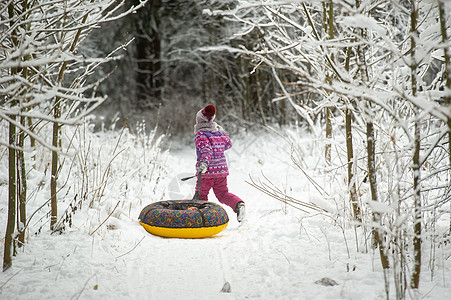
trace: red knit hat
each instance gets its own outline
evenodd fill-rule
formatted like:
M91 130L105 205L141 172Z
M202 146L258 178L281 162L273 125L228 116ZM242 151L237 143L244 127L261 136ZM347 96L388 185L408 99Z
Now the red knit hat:
M210 119L215 115L216 111L216 109L214 105L207 105L202 111L203 114Z

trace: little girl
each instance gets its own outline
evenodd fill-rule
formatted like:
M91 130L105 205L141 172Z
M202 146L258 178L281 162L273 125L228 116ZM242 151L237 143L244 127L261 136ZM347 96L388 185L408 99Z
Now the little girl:
M199 200L207 201L209 192L212 187L215 195L220 202L232 208L237 215L237 219L240 223L245 217L245 208L244 201L235 195L228 192L227 181L227 177L229 173L224 151L230 149L232 145L229 137L219 125L214 121L216 110L215 105L208 105L196 114L196 123L194 127L195 139L197 158L196 169L200 181L200 188L197 184L196 191Z

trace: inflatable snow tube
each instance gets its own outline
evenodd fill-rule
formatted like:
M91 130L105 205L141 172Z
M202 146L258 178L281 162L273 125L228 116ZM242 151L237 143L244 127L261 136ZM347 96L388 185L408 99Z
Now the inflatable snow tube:
M211 202L195 200L170 200L157 202L146 206L141 212L139 216L139 223L150 233L159 236L177 238L203 238L211 236L220 232L225 229L229 221L227 213L220 205Z

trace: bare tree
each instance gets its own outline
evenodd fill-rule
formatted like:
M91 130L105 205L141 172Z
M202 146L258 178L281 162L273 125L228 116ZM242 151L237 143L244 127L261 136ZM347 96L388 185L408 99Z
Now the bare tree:
M376 158L376 141L374 121L376 117L374 113L375 109L372 103L364 101L362 114L363 113L366 124L366 139L367 167L368 177L370 188L371 201L380 202L378 188L378 184ZM381 214L377 211L373 211L372 214L373 221L372 230L374 240L378 248L382 267L384 271L386 294L387 300L389 296L388 273L390 266L389 260L387 255L386 234L383 229ZM370 75L364 45L359 45L356 47L358 72L360 76L360 86L367 86L370 81ZM357 30L357 35L359 40L363 40L367 39L366 35L363 29L361 28ZM356 8L361 9L361 1L356 1Z
M4 271L11 267L12 263L12 257L15 247L14 238L16 211L16 174L16 158L17 152L16 124L15 124L17 116L12 116L9 128L9 150L9 164L8 168L9 176L8 210L8 218L5 236L3 268ZM12 1L0 9L4 12L7 10L7 15L11 21L9 25L14 26L13 20L18 16L16 15L24 12L15 12L14 8L14 4ZM18 34L19 28L17 28L11 32L11 38L9 42L11 47L17 47L19 43L18 38ZM20 68L11 68L10 72L12 76L21 72ZM12 106L17 105L17 100L12 100Z

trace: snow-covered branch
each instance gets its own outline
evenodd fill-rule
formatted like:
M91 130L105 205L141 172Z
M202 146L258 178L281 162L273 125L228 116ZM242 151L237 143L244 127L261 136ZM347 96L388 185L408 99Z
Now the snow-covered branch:
M75 125L105 101L106 96L95 96L95 90L105 77L89 83L90 77L100 65L121 58L120 52L130 44L131 39L112 51L105 57L88 57L77 50L88 35L101 25L135 12L145 5L147 1L142 1L124 10L125 0L94 0L68 1L56 0L54 1L35 1L28 6L11 2L0 5L1 18L0 27L5 29L0 32L1 57L0 62L0 93L1 99L0 118L10 122L50 149L56 150L30 129L10 117L14 116L64 125ZM52 113L53 106L63 104L68 110L57 116Z

